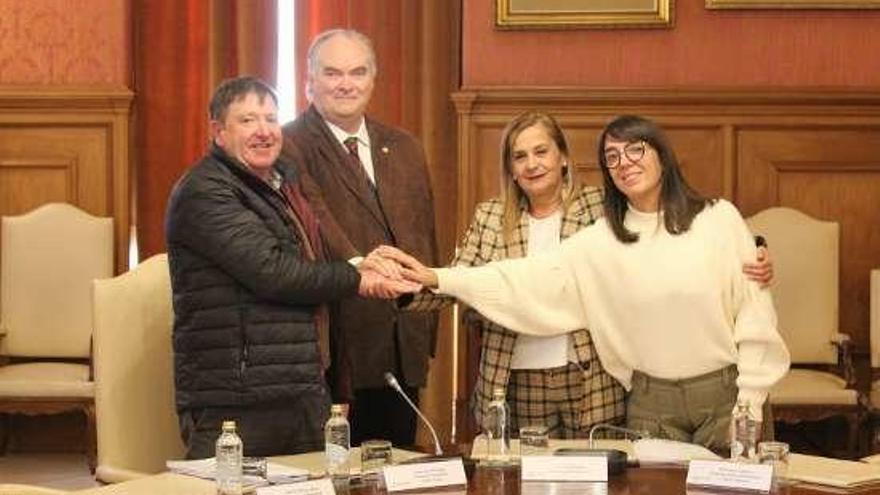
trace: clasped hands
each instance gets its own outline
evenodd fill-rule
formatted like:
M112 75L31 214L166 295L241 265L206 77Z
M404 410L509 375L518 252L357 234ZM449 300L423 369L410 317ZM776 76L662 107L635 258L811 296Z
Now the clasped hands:
M358 266L358 271L362 274L358 294L363 297L390 299L394 299L406 294L412 294L420 292L423 287L436 287L437 283L436 274L415 258L392 246L382 245L370 252Z

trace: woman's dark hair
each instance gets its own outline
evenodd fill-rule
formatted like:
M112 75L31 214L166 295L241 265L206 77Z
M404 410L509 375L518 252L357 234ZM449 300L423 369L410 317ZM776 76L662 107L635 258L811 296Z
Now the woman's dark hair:
M603 205L605 216L615 236L620 242L629 243L636 242L639 238L637 233L629 231L623 223L628 207L627 197L616 187L606 163L605 152L606 141L610 138L618 141L631 142L643 141L656 151L661 169L660 188L660 200L658 215L662 212L665 229L671 234L677 235L688 231L694 218L710 201L691 187L683 177L677 158L664 133L654 122L639 116L625 115L614 118L601 133L598 145L598 160L602 173L605 192Z

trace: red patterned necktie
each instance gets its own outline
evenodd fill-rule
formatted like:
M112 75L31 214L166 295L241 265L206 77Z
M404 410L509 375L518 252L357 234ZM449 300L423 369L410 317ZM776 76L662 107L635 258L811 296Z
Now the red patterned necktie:
M374 184L368 175L364 166L360 159L358 151L358 138L354 136L350 136L344 140L344 144L349 154L349 159L353 168L354 168L357 175L367 182L370 187L373 188Z

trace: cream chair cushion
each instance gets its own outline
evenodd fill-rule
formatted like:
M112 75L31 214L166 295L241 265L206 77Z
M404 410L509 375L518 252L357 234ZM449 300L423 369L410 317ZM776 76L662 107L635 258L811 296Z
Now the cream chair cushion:
M106 482L115 482L164 471L166 459L182 458L184 451L175 410L173 380L172 321L171 292L167 256L163 254L152 257L131 271L112 279L94 281L94 312L95 328L94 359L98 432L98 459L97 478Z
M88 365L57 362L33 362L0 367L0 396L13 397L51 398L68 397L94 397L94 383L90 381Z
M37 486L17 484L0 484L0 495L62 495L72 493L68 491Z
M846 388L846 382L841 378L831 373L805 369L791 369L770 391L770 401L772 405L796 404L801 405L811 404L820 405L856 405L858 401L858 394L857 390Z
M0 283L2 322L6 335L0 341L0 354L16 356L86 358L90 357L90 341L92 329L91 300L91 283L93 279L113 277L113 219L95 217L71 205L63 203L49 203L23 215L2 218L2 247L0 251Z
M168 472L145 478L127 481L119 484L73 492L77 495L215 495L217 492L215 483L212 481Z

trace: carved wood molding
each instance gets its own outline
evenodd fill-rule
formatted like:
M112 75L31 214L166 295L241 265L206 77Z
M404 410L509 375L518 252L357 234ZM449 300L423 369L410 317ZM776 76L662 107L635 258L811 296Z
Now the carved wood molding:
M128 114L134 97L133 92L127 88L115 86L42 86L0 85L0 111L13 109L42 110L47 110L59 113L65 113L74 109Z
M47 201L68 201L95 215L114 217L115 266L118 273L127 268L130 227L132 223L130 147L130 114L134 95L128 88L116 86L40 86L0 85L0 172L5 174L0 196L0 215L19 214ZM49 177L44 173L55 169L61 176ZM57 167L63 166L66 172Z
M800 112L813 110L816 106L826 108L834 114L880 115L880 88L850 90L846 88L804 89L795 88L785 89L702 88L636 88L550 87L534 86L530 87L465 87L451 96L460 113L472 113L494 109L501 113L506 109L521 107L551 107L556 114L587 111L594 106L613 108L654 105L682 111L691 106L703 108L739 107L741 113L751 107L754 112L767 114L780 113L779 106Z

